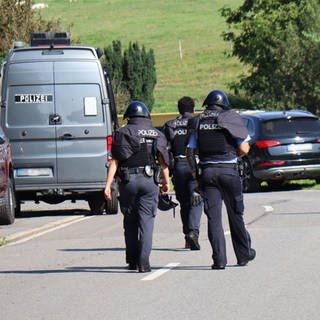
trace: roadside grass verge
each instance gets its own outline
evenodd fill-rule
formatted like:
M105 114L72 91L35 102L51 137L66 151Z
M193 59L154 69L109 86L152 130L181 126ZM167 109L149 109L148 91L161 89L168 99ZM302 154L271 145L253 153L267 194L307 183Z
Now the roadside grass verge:
M270 188L266 182L261 183L261 191L267 191L265 192L274 191L283 191L304 190L320 190L320 184L317 184L316 180L314 179L303 179L299 180L293 180L285 182L280 186L277 188Z
M8 243L7 239L4 237L0 237L0 246L2 246Z

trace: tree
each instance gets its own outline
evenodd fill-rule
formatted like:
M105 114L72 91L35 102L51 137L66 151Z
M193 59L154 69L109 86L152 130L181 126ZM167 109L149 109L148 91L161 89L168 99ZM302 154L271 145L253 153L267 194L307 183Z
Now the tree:
M138 43L130 43L127 49L122 54L121 41L113 41L111 45L105 48L106 56L105 66L108 70L113 84L119 112L122 112L129 100L142 100L147 106L151 112L154 101L153 91L156 84L156 74L154 53L151 48L148 52L143 45L141 50Z
M105 59L104 66L107 70L112 82L113 89L118 108L118 113L123 113L124 110L130 98L125 86L123 78L123 65L122 46L120 40L112 41L112 45L110 45L104 49L105 53Z
M15 40L19 40L28 43L31 32L54 31L60 31L60 21L46 21L41 17L40 12L31 8L31 1L29 0L20 1L8 0L0 0L0 32L1 36L0 41L0 57L5 57L9 48L11 48Z
M230 29L222 34L225 40L233 43L232 55L238 57L240 61L248 67L248 73L242 77L239 82L232 85L234 90L242 90L257 103L261 106L268 108L281 109L305 108L315 113L319 113L320 95L320 48L318 23L320 15L320 4L318 0L297 0L293 1L265 0L247 0L237 9L223 8L221 12Z
M129 43L128 49L124 51L124 62L123 66L124 74L124 79L126 87L129 93L132 100L142 100L142 93L143 79L142 75L143 71L143 63L139 45L136 43Z
M112 42L112 45L105 48L105 53L106 61L105 63L113 82L113 87L115 95L116 94L120 93L123 89L123 66L122 49L121 42L118 40Z
M142 74L142 100L149 106L153 106L154 102L154 98L153 93L157 80L156 75L155 62L154 53L152 49L148 52L147 53L144 46L143 46L141 54L142 60L142 67L143 65Z

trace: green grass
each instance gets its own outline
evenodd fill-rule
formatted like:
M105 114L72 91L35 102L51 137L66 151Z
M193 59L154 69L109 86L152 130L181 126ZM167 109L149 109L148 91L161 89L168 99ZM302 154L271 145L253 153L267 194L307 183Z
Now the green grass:
M0 246L2 246L8 243L8 242L5 237L0 237Z
M41 11L44 18L60 18L66 31L70 31L73 40L78 39L82 45L105 47L112 43L112 40L120 40L125 49L129 42L137 42L141 45L145 45L147 49L152 48L155 54L157 74L157 85L155 89L155 103L152 112L163 112L176 111L177 100L184 95L192 96L196 101L196 107L200 107L207 93L216 87L228 91L228 83L237 79L244 69L235 58L227 58L224 53L231 46L222 40L221 33L226 29L226 25L218 10L225 5L236 8L244 1L240 0L219 0L215 1L199 0L74 0L47 0L48 8ZM183 51L181 60L179 51L179 40Z
M293 180L285 182L280 188L279 186L279 190L291 191L292 190L302 190L300 189L307 190L320 190L320 184L317 184L316 180L314 179L302 179L298 180ZM263 191L268 191L270 190L267 183L265 182L264 181L261 185Z
M231 49L230 44L223 41L220 34L228 28L218 10L225 6L236 8L242 4L243 0L135 0L45 0L49 7L40 11L45 18L61 19L62 24L66 31L70 31L72 39L79 41L80 45L85 45L103 48L111 44L113 40L120 40L125 49L129 42L137 42L148 49L152 48L155 54L157 74L157 84L155 90L155 103L152 113L177 112L177 100L184 95L192 96L196 102L196 107L200 108L208 92L215 88L222 89L228 91L228 84L238 79L245 69L236 58L227 58L225 52ZM308 180L290 182L291 188L297 188L320 189L320 185ZM179 40L183 51L181 60L179 51Z

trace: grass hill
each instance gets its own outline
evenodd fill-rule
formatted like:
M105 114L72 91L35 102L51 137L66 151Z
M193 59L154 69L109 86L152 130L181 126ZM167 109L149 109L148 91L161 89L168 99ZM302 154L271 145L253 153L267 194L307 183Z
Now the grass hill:
M66 31L70 31L72 39L80 40L80 44L104 48L112 43L112 40L120 40L124 48L127 48L129 42L137 42L148 49L152 48L155 54L157 74L157 85L155 91L155 104L152 111L157 112L176 111L177 100L185 94L195 98L197 107L201 107L202 102L209 91L216 88L228 91L228 83L235 80L241 73L243 68L236 59L226 57L224 52L230 48L230 44L224 42L221 37L222 30L226 30L226 25L218 10L226 5L235 8L242 4L242 0L160 0L46 0L48 7L40 11L45 18L59 18Z

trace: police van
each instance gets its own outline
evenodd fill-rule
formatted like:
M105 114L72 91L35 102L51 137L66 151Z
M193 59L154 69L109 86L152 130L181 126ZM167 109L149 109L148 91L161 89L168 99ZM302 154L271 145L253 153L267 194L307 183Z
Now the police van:
M112 141L112 132L117 126L117 115L111 82L106 71L102 67L99 59L103 53L102 49L80 46L71 46L69 33L44 32L31 34L31 47L15 47L11 49L2 65L0 81L1 91L1 125L12 145L15 184L17 203L16 213L20 212L22 202L27 201L42 201L53 204L68 200L87 200L92 213L102 214L105 209L107 214L116 214L118 209L117 190L115 186L112 200L105 202L103 195L107 173L108 155Z

